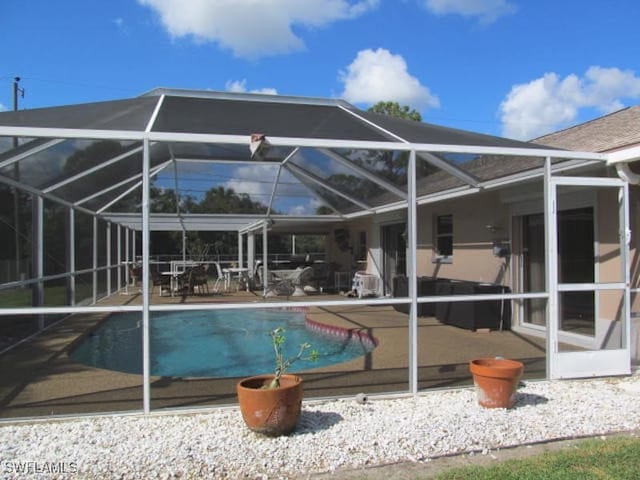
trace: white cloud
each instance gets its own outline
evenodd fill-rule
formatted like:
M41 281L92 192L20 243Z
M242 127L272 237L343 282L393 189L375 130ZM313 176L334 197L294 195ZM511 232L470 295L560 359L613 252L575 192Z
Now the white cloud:
M137 0L140 4L150 7L158 14L163 25L172 37L190 36L200 42L214 42L225 48L229 49L238 57L252 58L286 53L304 49L304 42L293 30L301 27L312 28L325 26L336 21L355 18L377 7L381 0L217 0Z
M359 52L353 62L348 66L346 71L340 72L340 79L345 85L342 97L351 102L358 103L374 104L380 101L395 101L403 105L407 105L413 108L439 107L439 99L415 77L410 74L403 56L395 55L384 49L373 50L367 49Z
M605 114L623 108L622 99L640 99L640 79L632 71L591 66L582 78L572 74L562 79L555 73L547 73L542 77L527 83L513 86L500 107L503 136L520 139L531 139L568 126L577 119L581 108L594 108Z
M500 17L516 12L517 7L506 0L424 0L424 5L428 10L437 15L457 14L466 17L476 17L484 24L492 23Z
M226 82L225 87L226 91L238 93L244 93L248 91L246 87L246 79L233 81L230 80ZM276 88L268 88L254 89L249 91L249 93L257 93L261 94L278 95Z
M314 211L310 208L310 205L298 205L293 207L287 212L287 213L291 215L308 215Z
M253 199L267 204L270 196L277 168L271 165L252 165L239 167L234 169L232 175L233 178L224 183L224 187L233 189L236 192L250 195Z
M275 180L277 168L272 165L247 165L234 168L231 174L232 178L224 183L224 187L232 189L237 193L249 195L252 200L268 205ZM284 174L280 177L277 198L281 197L280 201L276 201L274 207L282 213L293 215L306 215L315 212L316 207L323 204L316 199L312 197L310 192L291 175ZM292 196L287 198L288 194Z
M604 112L610 112L621 108L625 105L619 100L622 98L640 98L640 77L636 76L633 71L627 70L623 71L616 68L604 68L597 66L593 66L588 69L585 75L586 80L585 95L588 102Z
M0 112L5 111L6 111L9 109L1 103L0 104Z

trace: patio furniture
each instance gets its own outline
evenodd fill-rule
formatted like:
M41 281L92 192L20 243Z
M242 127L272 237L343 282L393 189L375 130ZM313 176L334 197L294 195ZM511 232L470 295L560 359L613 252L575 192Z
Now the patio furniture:
M323 261L316 261L311 265L312 271L312 275L308 285L304 285L303 288L307 291L307 290L324 292L330 285L330 279L332 272L331 266L327 263Z
M472 300L459 302L437 302L436 307L436 318L443 323L474 331L481 329L501 330L510 328L511 320L511 300ZM509 287L495 284L452 280L446 282L440 282L436 284L436 295L463 295L511 293Z
M418 316L434 316L442 323L470 330L486 329L497 330L509 329L511 321L511 302L507 300L470 300L472 301L454 302L418 303ZM417 278L418 296L435 296L511 293L509 287L495 284L442 278L426 277ZM408 297L408 278L404 276L398 276L393 278L393 291L394 297ZM399 305L394 305L394 310L408 314L410 307L407 303Z
M197 288L200 294L206 293L209 294L208 281L208 274L209 264L204 264L192 268L190 272L189 287L189 291L195 293Z
M170 262L170 270L173 272L178 272L178 273L187 271L187 269L200 265L196 262L191 260L174 260Z
M339 292L346 291L352 286L353 278L353 272L349 270L350 271L334 271L334 286L335 290Z
M293 277L292 282L294 286L294 291L292 296L304 296L307 294L304 288L312 281L314 273L313 269L310 265L306 267L297 269L297 274Z
M136 286L137 282L141 280L142 272L142 266L133 264L128 266L129 275L131 284L132 286Z
M445 283L450 281L448 279L438 278L426 276L422 276L417 278L417 284L418 296L422 297L435 295L436 289L437 282ZM408 277L401 275L393 277L393 297L408 297ZM418 303L418 316L422 317L435 316L436 312L436 303ZM394 305L394 310L409 314L409 304Z
M357 293L358 297L361 298L364 296L378 295L379 283L379 278L377 275L358 270L354 275L352 283L352 291Z
M249 286L248 275L249 269L244 267L231 267L222 269L225 279L225 290L229 291L233 282L234 278L236 279L236 291L239 291L241 288L249 291Z
M174 272L172 273L178 279L178 290L185 294L195 294L196 292L200 294L209 293L208 282L208 274L209 264L204 264L202 265L197 265L193 267L187 267L182 273Z
M302 296L306 295L304 288L304 284L312 279L313 275L313 268L309 266L303 268L299 267L293 270L273 270L269 271L269 279L264 295L265 297L278 295L291 296Z
M212 288L213 293L220 293L220 287L225 285L225 276L223 272L219 262L214 262L213 265L214 265L216 269L215 273L217 274L216 279Z
M184 271L169 270L160 272L160 276L162 277L161 282L164 282L169 285L169 291L171 296L173 297L175 292L182 290L183 283L182 276L184 275Z
M159 291L158 292L159 296L163 296L163 291L166 290L172 294L172 277L165 275L160 272L152 272L151 276L152 288L151 294L153 290L157 285Z

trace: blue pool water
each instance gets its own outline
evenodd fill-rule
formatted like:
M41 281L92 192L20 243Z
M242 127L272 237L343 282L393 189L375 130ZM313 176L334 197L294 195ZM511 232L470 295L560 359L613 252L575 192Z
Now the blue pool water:
M297 353L299 345L308 341L320 356L318 361L299 360L288 371L295 372L344 362L366 354L374 347L366 343L313 332L305 327L304 313L298 312L248 309L244 310L171 312L153 314L150 321L151 375L177 377L242 377L273 372L274 354L269 331L281 326L285 328L287 353L292 357ZM80 363L95 367L130 373L142 374L142 334L140 313L113 314L70 353L71 358Z

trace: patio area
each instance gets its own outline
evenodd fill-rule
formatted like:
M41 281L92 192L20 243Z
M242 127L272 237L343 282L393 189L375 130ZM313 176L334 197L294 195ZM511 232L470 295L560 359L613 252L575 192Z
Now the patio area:
M159 377L152 375L150 329L158 311L182 315L182 311L301 307L311 321L373 336L379 341L376 349L354 360L305 372L307 398L373 394L417 393L426 389L470 385L469 359L496 355L524 361L526 377L556 379L630 373L630 261L624 233L629 231L629 201L626 181L612 174L604 154L562 150L363 111L341 100L166 89L157 89L138 97L90 104L0 113L0 190L3 200L2 238L8 239L0 285L0 349L32 331L40 334L0 355L0 416L7 418L103 412L142 411L233 404L237 379ZM68 354L76 342L112 313L132 313L139 339L132 348L136 374L91 368L72 361ZM202 268L184 277L186 266ZM137 286L128 285L136 267ZM215 267L217 281L206 283ZM243 288L229 288L238 279Z
M108 314L75 314L60 322L38 336L20 345L0 358L0 368L4 373L0 382L0 417L6 418L122 411L140 411L142 407L142 376L88 367L75 362L67 354L77 340L92 331ZM306 398L318 398L355 395L362 392L371 395L378 393L407 393L409 389L408 350L409 344L408 315L395 310L392 305L369 305L355 300L353 305L309 307L308 314L310 319L324 324L366 333L378 339L378 346L369 354L351 361L331 366L318 368L304 373ZM418 380L420 389L441 388L472 385L467 365L470 359L482 356L502 356L519 359L525 363L525 378L545 378L545 352L543 340L507 331L475 332L443 324L432 317L419 317L418 322ZM151 377L151 410L235 404L235 379ZM260 295L252 292L240 291L222 295L170 296L153 296L154 304L179 304L225 302L254 304L260 302L269 305ZM99 306L140 305L141 294L132 292L128 295L117 294L101 302ZM345 299L338 295L323 295L322 300Z

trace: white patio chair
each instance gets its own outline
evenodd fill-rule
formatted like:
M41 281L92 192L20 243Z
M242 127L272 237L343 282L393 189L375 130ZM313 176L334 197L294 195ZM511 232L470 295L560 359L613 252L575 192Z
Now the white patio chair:
M219 263L220 262L214 262L214 263L216 270L216 277L215 282L212 288L213 293L221 293L221 285L225 285L226 289L226 284L225 284L226 280L225 276L222 271L222 269Z
M209 294L208 281L208 274L209 264L204 264L192 268L190 278L190 288L194 294L197 288L201 295L205 293Z
M279 277L276 272L270 271L270 276L267 288L265 290L264 297L285 295L287 298L291 296L302 296L306 294L303 289L303 282L308 281L313 275L313 267L297 268L293 273L288 275L285 277Z

